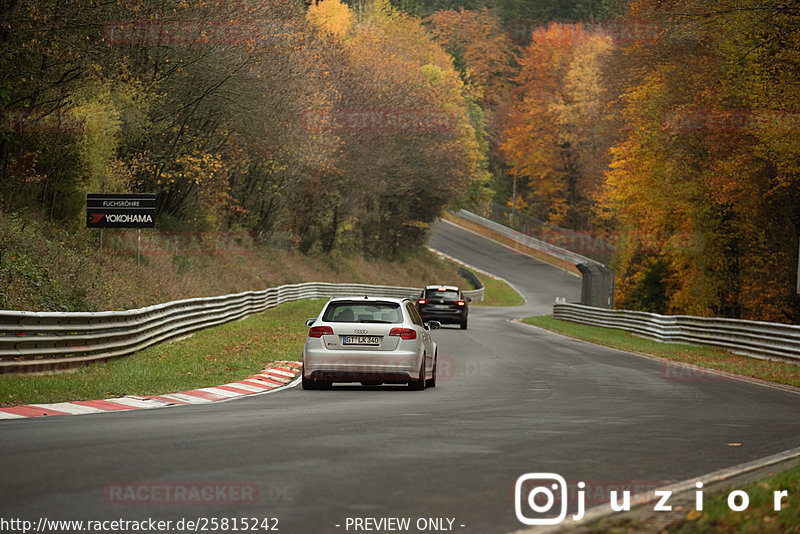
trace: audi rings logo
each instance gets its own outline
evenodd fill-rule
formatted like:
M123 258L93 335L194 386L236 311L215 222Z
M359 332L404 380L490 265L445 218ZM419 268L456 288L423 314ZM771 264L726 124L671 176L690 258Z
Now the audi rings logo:
M367 334L368 332L368 330L362 329L355 329L354 332L356 334Z

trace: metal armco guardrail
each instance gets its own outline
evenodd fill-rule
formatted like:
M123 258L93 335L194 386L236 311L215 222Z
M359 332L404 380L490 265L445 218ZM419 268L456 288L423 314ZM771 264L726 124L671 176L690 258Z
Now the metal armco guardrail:
M554 257L575 264L582 276L581 303L590 306L597 306L614 309L615 277L613 271L600 262L577 253L527 235L510 228L504 225L462 209L456 215L499 233L511 239L516 242Z
M576 264L580 264L584 263L602 265L601 263L595 260L541 240L534 238L503 225L470 212L463 209L455 213L459 216L493 230L521 244L563 260Z
M643 312L620 310L611 310L568 303L556 302L553 309L554 318L591 325L623 329L638 335L664 342L684 343L717 347L739 354L763 358L800 361L800 325L793 325L722 318L711 318L679 315L669 316Z
M422 289L405 287L323 283L305 283L214 297L186 299L132 310L104 312L32 312L0 310L0 373L26 373L65 370L89 363L125 356L152 345L261 312L287 302L310 298L325 298L347 296L418 297ZM474 300L483 300L483 289L463 293Z

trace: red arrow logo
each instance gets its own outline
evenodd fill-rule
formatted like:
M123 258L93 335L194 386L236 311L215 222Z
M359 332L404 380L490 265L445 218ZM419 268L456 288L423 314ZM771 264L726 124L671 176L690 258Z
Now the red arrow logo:
M98 213L91 213L90 216L91 218L90 223L95 224L101 221L105 215L106 214Z

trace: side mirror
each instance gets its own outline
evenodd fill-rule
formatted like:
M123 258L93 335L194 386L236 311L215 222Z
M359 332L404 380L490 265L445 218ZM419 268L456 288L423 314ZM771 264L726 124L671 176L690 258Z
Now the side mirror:
M308 327L310 327L316 322L316 318L310 318L305 321L305 325Z
M439 321L431 320L425 326L427 330L437 330L441 328L441 324Z
M468 303L472 302L472 299L468 297L464 300Z

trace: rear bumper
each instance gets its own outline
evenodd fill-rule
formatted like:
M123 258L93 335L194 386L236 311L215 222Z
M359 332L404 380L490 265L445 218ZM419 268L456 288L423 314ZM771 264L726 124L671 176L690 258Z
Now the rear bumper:
M438 321L442 323L460 323L466 318L468 313L466 309L460 310L428 310L420 311L420 315L425 322L432 320Z
M422 360L422 356L415 352L403 351L363 351L353 352L324 349L305 349L303 356L303 376L307 379L337 382L351 382L374 381L405 383L418 378Z

